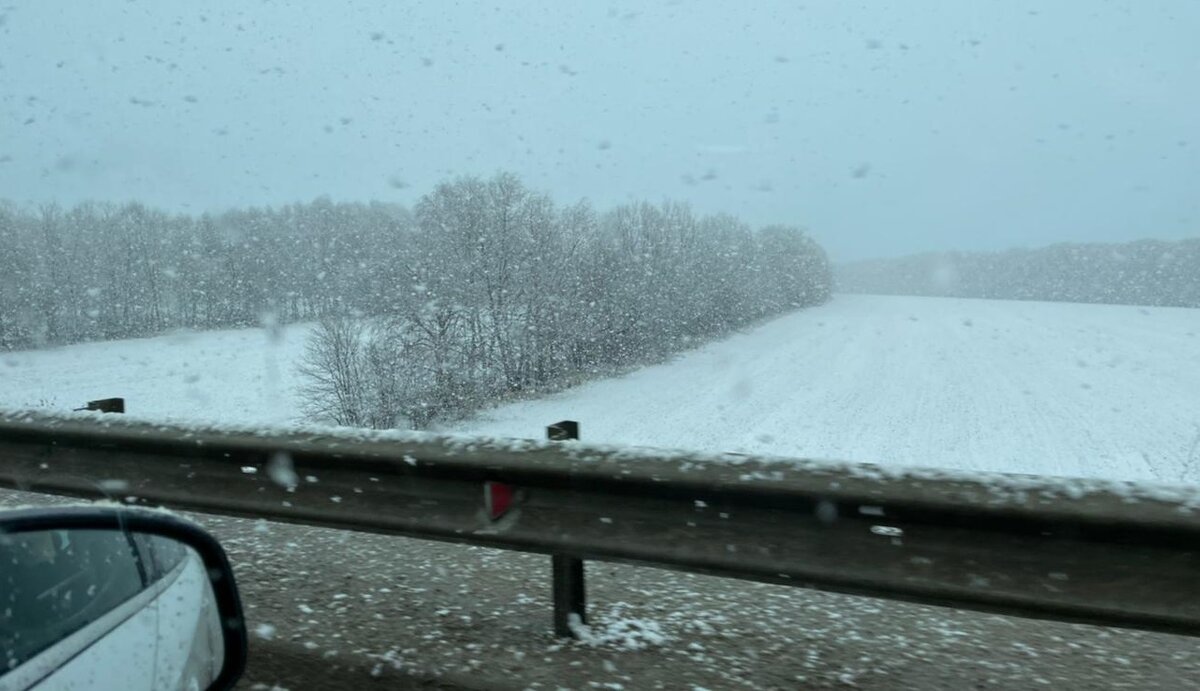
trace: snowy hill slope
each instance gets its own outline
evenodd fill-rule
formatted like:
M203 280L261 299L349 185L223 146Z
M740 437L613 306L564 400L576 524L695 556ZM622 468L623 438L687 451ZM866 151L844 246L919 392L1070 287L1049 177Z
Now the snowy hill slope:
M1200 310L956 299L841 295L827 305L776 319L754 330L680 356L674 361L536 400L505 405L447 429L457 433L540 438L546 424L565 418L580 420L583 438L590 441L1016 472L1200 483ZM148 418L272 423L300 417L297 366L307 328L297 325L272 338L262 329L223 331L73 346L0 355L0 406L66 409L98 396L127 396L130 414Z

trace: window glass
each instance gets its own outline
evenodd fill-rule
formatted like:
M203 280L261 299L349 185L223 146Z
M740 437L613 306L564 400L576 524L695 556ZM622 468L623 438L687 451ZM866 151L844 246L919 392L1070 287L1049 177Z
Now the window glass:
M8 655L0 669L10 669L100 618L141 591L145 582L137 551L124 533L106 530L57 530L16 534L0 537L0 649Z

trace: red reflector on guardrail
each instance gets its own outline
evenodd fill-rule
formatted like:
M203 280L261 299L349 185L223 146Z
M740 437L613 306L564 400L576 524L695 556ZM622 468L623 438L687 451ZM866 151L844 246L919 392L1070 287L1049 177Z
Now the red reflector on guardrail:
M487 512L491 520L498 520L507 512L513 503L514 489L511 485L490 481L485 483L485 504Z

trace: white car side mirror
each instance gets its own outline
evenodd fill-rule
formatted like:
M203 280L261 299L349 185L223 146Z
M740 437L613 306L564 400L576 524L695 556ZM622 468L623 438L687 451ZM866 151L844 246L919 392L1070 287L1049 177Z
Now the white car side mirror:
M245 669L246 635L239 597L229 562L216 540L194 524L168 514L137 509L81 507L77 508L20 510L0 514L0 691L47 688L230 689Z

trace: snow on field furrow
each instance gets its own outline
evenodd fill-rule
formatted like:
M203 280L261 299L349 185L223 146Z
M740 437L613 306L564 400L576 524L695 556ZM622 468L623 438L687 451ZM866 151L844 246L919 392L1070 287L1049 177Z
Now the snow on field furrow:
M446 429L456 433L542 438L545 425L564 418L580 420L583 439L593 442L771 454L979 470L1200 483L1200 310L1121 306L881 296L838 295L829 305L788 315L655 366L539 399L504 405ZM90 344L0 355L0 406L66 409L98 397L125 396L131 416L253 424L300 419L298 364L309 327L293 326L274 334L264 329L229 330Z
M564 417L580 420L582 436L589 441L765 453L903 464L1110 478L1200 482L1200 462L1188 467L1189 451L1200 430L1200 310L1052 303L841 295L827 306L790 315L658 366L542 399L499 407L452 430L502 436L539 436L542 425Z

